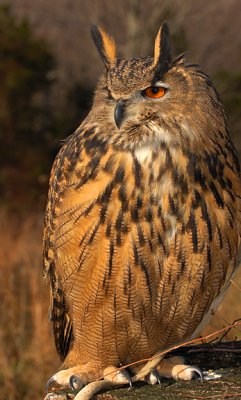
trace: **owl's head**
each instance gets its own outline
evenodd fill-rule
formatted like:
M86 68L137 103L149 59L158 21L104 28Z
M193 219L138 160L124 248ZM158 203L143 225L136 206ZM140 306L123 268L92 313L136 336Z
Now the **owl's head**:
M96 26L92 27L92 36L100 56L105 66L105 71L101 78L97 87L92 110L89 117L93 121L97 122L113 144L132 150L134 148L150 143L158 143L163 142L176 145L203 142L219 131L225 131L225 118L221 102L217 93L207 76L199 70L197 65L187 63L182 55L173 59L171 51L171 43L168 26L165 22L159 30L154 43L154 57L134 58L129 60L118 58L116 54L116 46L114 40L101 28Z

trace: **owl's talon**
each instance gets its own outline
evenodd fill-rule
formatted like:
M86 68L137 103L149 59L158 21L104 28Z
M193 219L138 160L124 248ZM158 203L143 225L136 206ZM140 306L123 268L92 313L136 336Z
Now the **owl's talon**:
M88 377L88 372L86 372L82 373L81 367L72 367L74 368L64 369L59 371L51 377L48 381L46 385L46 391L48 392L52 392L60 390L66 390L70 389L74 392L78 391L83 387L87 379L87 383L92 378L92 374L90 373L90 377Z
M178 365L173 368L172 378L176 380L180 380L178 379L185 380L192 380L194 376L194 374L197 374L200 378L201 382L205 381L204 380L202 371L198 367L184 364L185 365Z
M145 380L146 382L152 385L154 385L158 383L161 387L161 380L160 375L157 369L154 369L146 376Z
M71 375L69 379L69 385L71 389L74 393L76 393L82 389L83 385L83 383L78 375Z
M150 374L151 375L155 378L156 378L156 383L158 383L161 387L161 380L160 375L157 369L153 369Z
M113 366L108 366L110 367L105 368L104 373L104 379L111 382L115 382L118 384L129 384L129 388L132 389L132 381L130 373L126 370L124 369L120 370L117 368Z
M132 390L133 388L132 380L130 374L126 371L125 370L126 374L126 377L128 381L129 385L129 390Z
M125 379L128 382L129 386L129 390L133 389L133 386L131 376L129 372L127 370L123 369L119 371L118 374L119 376L119 373L122 381L123 379L123 384Z
M69 384L62 381L58 381L57 375L58 373L54 375L47 381L46 388L46 393L53 392L52 395L55 391L57 392L60 390L64 390L69 389Z
M189 368L190 371L196 373L198 376L199 374L200 379L203 384L204 381L204 377L202 372L200 368L199 367L191 366Z
M46 388L46 393L50 394L48 393L52 391L51 390L55 389L54 383L55 385L56 383L56 381L54 376L53 376L47 381ZM49 393L52 394L54 393Z
M126 370L122 369L124 370L119 371L117 374L117 376L115 380L117 382L124 383L128 383L129 385L129 389L133 389L132 381L130 373Z

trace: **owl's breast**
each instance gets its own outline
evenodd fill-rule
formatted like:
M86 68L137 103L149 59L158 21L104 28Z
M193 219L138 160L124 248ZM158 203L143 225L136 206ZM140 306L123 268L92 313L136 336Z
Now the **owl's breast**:
M148 220L151 232L156 231L159 241L156 253L157 259L161 258L164 274L167 273L169 281L174 281L168 288L174 291L178 284L179 278L184 280L184 288L193 284L193 289L196 294L204 285L218 295L238 265L237 259L240 249L240 180L230 163L226 162L225 158L219 158L217 153L200 157L180 148L167 146L164 142L157 149L146 146L137 150L135 156L141 170L142 182L140 192L145 204L139 222L143 228ZM165 250L160 257L159 253L162 246ZM155 235L151 235L152 242L155 243ZM168 287L167 281L164 287ZM148 210L148 214L144 211Z
M226 282L235 268L239 242L238 220L235 219L235 206L232 193L224 190L218 180L214 181L208 172L205 164L191 163L188 155L178 148L169 148L163 144L153 151L143 149L136 153L117 151L108 147L106 151L82 154L71 173L69 189L64 192L56 212L55 227L56 262L58 266L59 275L74 315L78 316L78 323L75 325L85 338L92 329L95 336L97 331L103 329L107 338L112 328L121 337L128 332L129 343L133 343L138 334L138 348L143 347L143 357L147 352L151 337L157 348L150 351L152 354L163 344L176 341L193 333L210 308L213 301L221 292ZM105 340L106 346L110 346L109 338ZM127 342L119 340L126 347ZM227 174L227 180L233 178Z

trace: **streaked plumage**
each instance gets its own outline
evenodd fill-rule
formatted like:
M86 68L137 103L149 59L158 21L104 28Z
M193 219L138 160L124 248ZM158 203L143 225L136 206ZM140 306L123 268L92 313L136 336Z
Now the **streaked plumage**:
M50 278L51 302L50 312L57 350L64 362L64 368L73 368L70 375L78 375L85 384L103 375L103 371L110 366L116 367L150 357L163 348L197 335L221 299L237 266L240 252L241 194L239 161L227 131L225 115L220 99L210 80L196 65L188 64L182 57L172 60L167 26L163 25L157 36L154 57L125 60L116 58L114 42L99 28L94 28L93 35L106 69L98 84L90 113L73 135L69 137L56 158L51 174L49 195L44 228L44 273ZM164 87L165 95L158 99L147 98L143 91L149 87ZM55 382L66 383L55 374Z

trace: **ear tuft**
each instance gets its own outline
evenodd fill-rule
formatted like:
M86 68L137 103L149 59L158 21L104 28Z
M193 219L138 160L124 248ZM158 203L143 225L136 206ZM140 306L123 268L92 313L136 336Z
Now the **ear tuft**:
M170 37L169 30L167 23L163 23L159 30L155 40L154 55L154 67L156 67L164 72L168 69L172 59L171 50L171 41Z
M116 48L114 40L100 27L95 25L91 27L91 34L100 56L104 63L107 69L108 69L115 64L116 60Z

